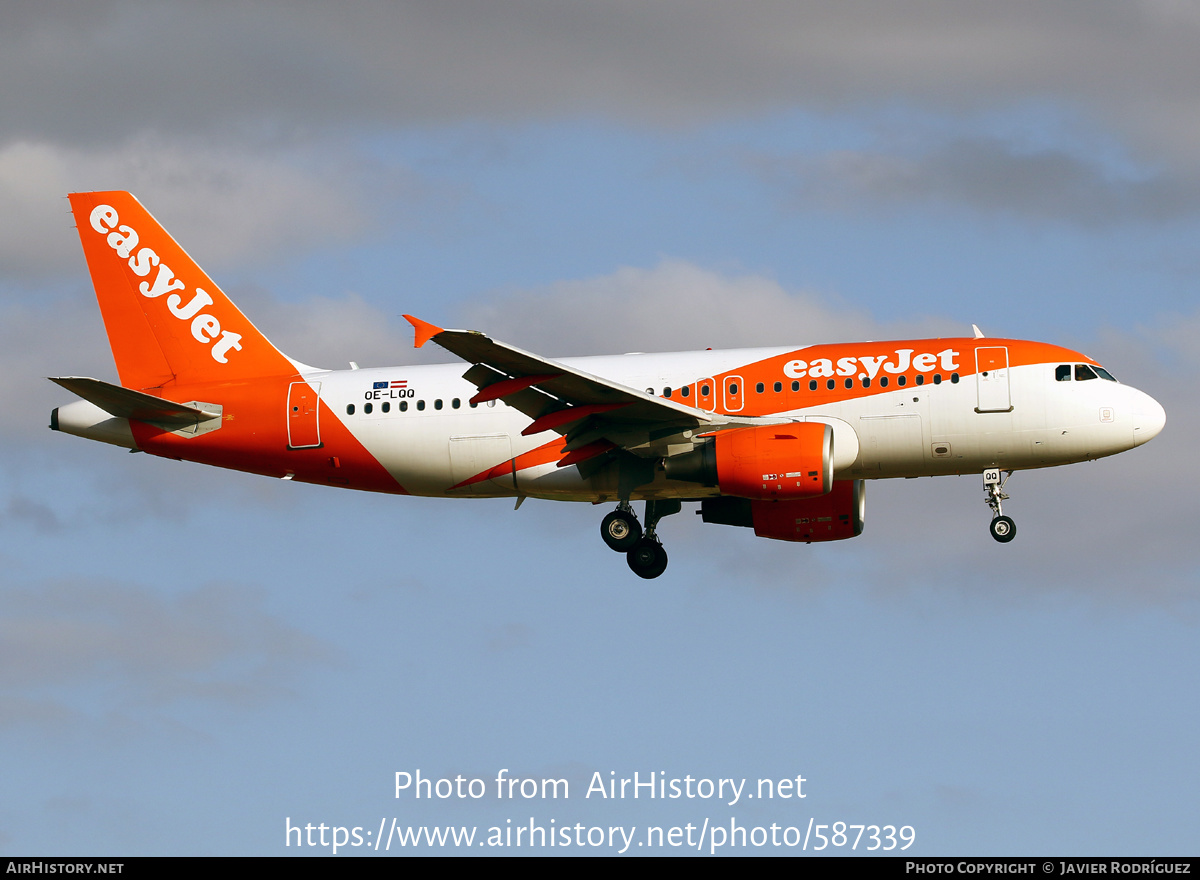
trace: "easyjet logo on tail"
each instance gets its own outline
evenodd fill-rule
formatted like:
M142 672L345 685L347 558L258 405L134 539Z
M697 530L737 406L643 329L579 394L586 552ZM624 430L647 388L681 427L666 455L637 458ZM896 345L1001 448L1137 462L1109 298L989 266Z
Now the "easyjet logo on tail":
M212 297L198 286L189 301L185 304L181 295L175 291L185 290L186 286L182 280L175 278L172 271L152 248L144 246L138 249L139 237L138 232L128 225L120 225L117 211L109 205L99 205L92 210L89 218L91 227L97 232L107 236L106 241L121 259L127 260L130 270L139 277L148 277L153 269L158 267L153 281L142 281L139 286L140 294L153 300L170 293L166 300L167 308L174 317L190 324L191 335L200 343L207 345L212 343L210 354L220 364L228 363L227 355L230 350L241 350L241 335L228 330L223 331L217 318L201 310L214 303Z
M922 372L928 372L938 367L945 371L959 370L956 360L960 352L949 348L936 353L925 352L914 355L915 349L897 349L893 355L842 357L837 360L836 367L832 358L818 358L808 361L798 359L787 362L783 368L784 375L794 379L802 378L807 375L815 378L839 376L848 377L866 377L874 379L881 369L890 374L906 373L910 368Z

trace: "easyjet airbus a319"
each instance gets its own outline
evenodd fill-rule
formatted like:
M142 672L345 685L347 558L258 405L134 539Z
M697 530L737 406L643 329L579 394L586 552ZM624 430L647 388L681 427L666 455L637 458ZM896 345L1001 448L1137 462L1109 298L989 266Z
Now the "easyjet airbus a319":
M1010 339L973 337L576 358L550 361L472 331L446 330L410 316L418 347L432 340L465 363L333 371L307 366L277 351L130 193L74 193L70 199L121 383L65 376L52 380L83 399L53 410L52 429L153 454L292 480L401 495L477 498L514 497L614 504L601 523L602 539L642 578L658 577L668 565L656 526L685 502L697 503L704 522L753 528L757 536L795 542L839 541L862 533L865 479L981 473L995 540L1012 541L1016 525L1001 509L1011 472L1096 459L1132 448L1158 435L1165 423L1164 409L1147 394L1119 383L1098 362L1056 345ZM630 504L645 501L642 523Z

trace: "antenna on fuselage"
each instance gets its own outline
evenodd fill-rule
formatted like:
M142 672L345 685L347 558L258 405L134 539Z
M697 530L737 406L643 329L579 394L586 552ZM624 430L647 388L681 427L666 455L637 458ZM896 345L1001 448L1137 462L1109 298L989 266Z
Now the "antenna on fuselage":
M974 338L984 338L984 334L979 328L976 324L971 324L974 335Z

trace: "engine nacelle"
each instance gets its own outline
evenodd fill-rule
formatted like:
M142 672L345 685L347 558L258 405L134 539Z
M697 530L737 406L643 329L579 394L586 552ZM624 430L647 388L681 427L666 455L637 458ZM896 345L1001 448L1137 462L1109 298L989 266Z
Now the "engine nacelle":
M796 542L813 542L839 540L858 536L863 531L865 515L865 483L861 480L835 482L831 492L816 498L780 501L766 501L727 497L705 499L701 504L702 521L729 525L753 527L757 536Z
M722 494L750 499L778 501L813 497L828 493L833 487L833 429L828 424L813 422L798 422L781 425L731 429L719 432L702 446L692 452L667 459L664 465L668 478L719 486Z

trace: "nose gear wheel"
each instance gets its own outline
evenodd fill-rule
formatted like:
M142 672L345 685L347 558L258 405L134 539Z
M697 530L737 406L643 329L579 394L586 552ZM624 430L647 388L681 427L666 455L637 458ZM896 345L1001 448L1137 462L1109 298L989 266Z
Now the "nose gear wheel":
M1014 522L1009 516L997 516L992 521L990 525L990 531L993 538L997 541L1002 543L1006 543L1014 539L1016 534L1016 527Z
M1000 468L989 468L983 472L983 477L986 502L993 512L993 518L990 525L990 533L997 542L1007 543L1013 540L1016 534L1016 527L1013 518L1003 515L1002 502L1010 497L1004 490L1005 485L1014 472L1010 470L1005 472L1002 479Z

